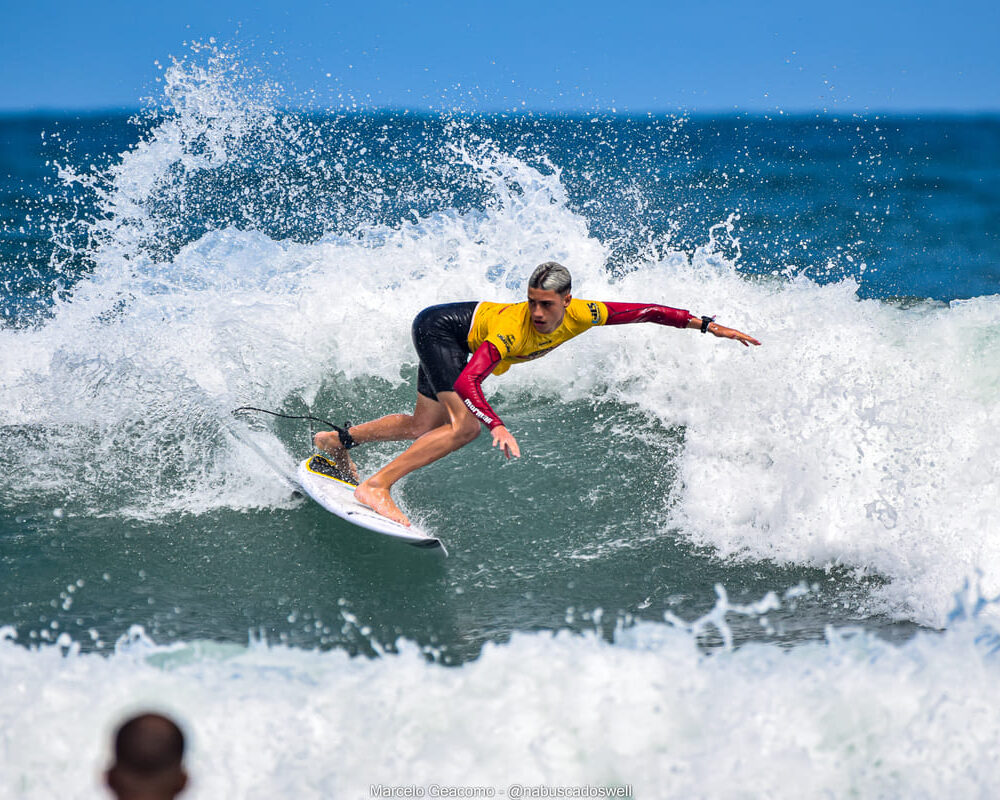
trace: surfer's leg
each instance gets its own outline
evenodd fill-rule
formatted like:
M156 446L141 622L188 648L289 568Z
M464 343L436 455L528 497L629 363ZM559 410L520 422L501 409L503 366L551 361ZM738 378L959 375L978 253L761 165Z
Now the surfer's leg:
M418 392L416 404L412 414L391 414L372 421L350 427L349 432L355 443L379 441L413 440L448 421L448 413L442 404ZM314 438L314 444L320 450L330 455L336 466L340 469L349 472L355 480L359 480L358 471L348 451L344 448L337 431L318 432Z
M442 404L418 392L415 408L412 414L391 414L363 424L351 426L349 430L352 438L358 443L378 441L410 440L418 438L427 432L447 422L448 415ZM339 437L334 433L335 438L339 441Z
M350 427L349 432L355 443L379 441L413 440L448 421L447 412L440 403L418 392L415 408L412 414L391 414L372 421ZM348 470L356 480L358 476L356 468L336 431L318 432L314 438L314 445L320 450L329 454L339 468Z
M447 421L422 435L403 453L374 475L359 485L355 492L357 499L377 512L404 525L409 525L409 521L396 505L390 495L391 486L406 474L441 458L475 439L480 433L480 423L466 408L455 391L438 392L438 404L446 411Z

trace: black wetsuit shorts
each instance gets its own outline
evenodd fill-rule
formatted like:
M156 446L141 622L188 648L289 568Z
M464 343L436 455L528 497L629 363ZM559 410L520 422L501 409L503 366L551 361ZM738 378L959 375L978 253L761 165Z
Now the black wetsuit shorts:
M478 302L459 302L432 306L421 311L414 320L412 328L412 337L419 360L417 387L419 393L436 400L438 391L453 391L453 386L469 359L468 336Z

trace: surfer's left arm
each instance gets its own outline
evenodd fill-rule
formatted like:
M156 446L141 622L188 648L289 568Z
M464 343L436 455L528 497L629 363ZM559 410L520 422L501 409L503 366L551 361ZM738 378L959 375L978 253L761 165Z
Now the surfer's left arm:
M453 389L471 413L490 429L494 447L498 447L507 459L520 456L519 446L498 415L486 401L481 384L501 360L500 352L491 342L485 341L477 349L454 384Z
M681 328L694 328L711 333L716 337L732 339L739 342L745 346L762 344L757 339L737 330L723 326L708 318L692 316L688 311L655 304L612 302L603 302L607 309L607 318L604 324L611 325L647 322Z

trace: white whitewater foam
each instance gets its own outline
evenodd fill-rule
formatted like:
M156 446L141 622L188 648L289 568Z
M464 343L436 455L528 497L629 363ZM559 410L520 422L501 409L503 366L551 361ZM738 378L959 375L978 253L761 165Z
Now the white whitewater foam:
M613 645L593 635L516 634L508 644L487 646L479 659L456 669L430 664L415 645L400 642L400 653L373 660L254 644L248 649L205 642L158 647L136 630L122 640L114 656L81 655L67 642L32 650L0 640L0 671L5 677L0 715L0 784L20 798L94 797L113 727L124 715L145 708L162 709L180 719L189 734L190 798L366 797L372 784L403 786L493 786L498 792L509 785L632 786L635 797L987 797L1000 780L1000 634L981 617L957 620L945 634L923 633L896 647L865 633L829 630L827 643L785 649L762 643L707 655L685 629L647 622L621 632ZM724 600L695 629L712 619L724 623Z

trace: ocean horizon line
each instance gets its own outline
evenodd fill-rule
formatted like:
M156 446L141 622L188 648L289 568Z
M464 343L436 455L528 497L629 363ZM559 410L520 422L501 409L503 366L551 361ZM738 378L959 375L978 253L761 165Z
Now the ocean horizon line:
M819 118L833 120L843 118L870 119L921 119L1000 120L1000 109L975 109L965 110L943 109L888 110L882 109L794 109L630 110L588 110L584 109L548 110L527 108L478 110L462 109L417 109L390 105L347 109L334 107L324 108L290 106L275 106L273 110L279 113L324 116L406 115L421 118L443 117L496 118L524 117L562 119L719 119L734 118L757 119L812 119ZM72 107L0 108L0 121L15 119L34 119L124 117L153 112L170 113L169 109L152 106L102 106L98 107Z

